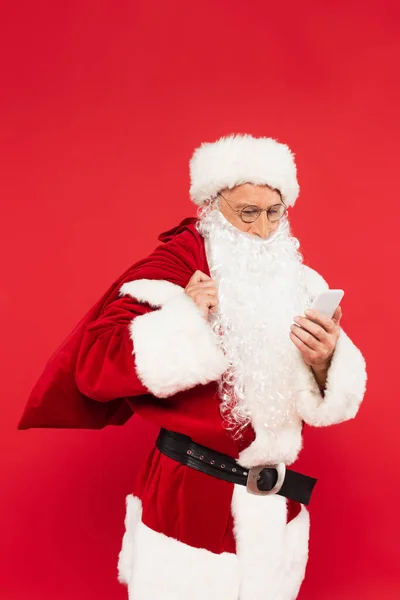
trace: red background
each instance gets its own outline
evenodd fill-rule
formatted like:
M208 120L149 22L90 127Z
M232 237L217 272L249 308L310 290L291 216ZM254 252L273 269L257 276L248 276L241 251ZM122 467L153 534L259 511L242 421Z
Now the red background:
M364 405L355 421L329 428L305 430L305 449L297 466L320 479L312 503L311 556L300 599L390 599L399 598L397 494L393 489L399 462L399 412L395 357L399 330L395 275L398 264L398 202L399 76L400 47L398 2L348 2L183 1L53 1L9 3L2 16L1 55L4 62L0 111L2 207L1 229L2 285L0 290L2 397L0 472L1 519L0 597L5 600L35 599L80 600L126 598L126 590L116 582L116 561L123 532L124 498L130 491L139 464L153 442L156 431L136 418L123 427L100 431L15 430L29 392L50 354L121 271L155 247L156 235L196 211L188 199L188 161L195 146L233 131L272 136L288 143L296 153L302 194L291 213L294 232L300 238L306 261L323 274L332 287L345 288L343 326L367 358L369 381Z

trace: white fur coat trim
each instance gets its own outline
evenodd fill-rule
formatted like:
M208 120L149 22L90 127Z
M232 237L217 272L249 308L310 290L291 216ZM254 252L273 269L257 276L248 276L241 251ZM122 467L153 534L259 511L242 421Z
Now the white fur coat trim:
M139 499L131 495L127 497L127 512L125 520L128 528L125 532L118 560L118 580L128 586L129 598L137 600L237 600L238 594L237 555L229 553L215 554L204 549L195 548L152 530L141 522L142 507Z
M296 405L298 413L308 425L317 426L327 426L340 423L355 417L365 394L367 378L365 361L361 353L342 329L339 337L328 372L324 395L322 396L311 369L303 370L303 388L298 393Z
M129 327L133 343L137 374L141 381L153 395L162 398L172 396L178 392L217 380L228 367L228 362L219 345L218 341L209 324L191 298L185 294L183 288L166 281L138 280L122 285L121 293L129 294L139 302L145 302L153 306L161 306L161 308L137 317L132 320Z
M126 500L125 531L118 559L118 580L128 586L129 597L138 600L212 600L237 600L240 593L240 600L292 600L296 598L305 573L308 558L309 516L307 509L303 506L298 516L287 525L286 499L279 496L266 497L252 496L241 486L235 486L232 504L237 544L237 554L226 553L215 554L204 549L195 548L152 530L141 522L142 506L140 500L130 494Z
M172 283L166 280L157 280L141 279L127 282L120 287L120 295L128 295L135 299L141 303L146 303L153 307L160 307L170 300L182 294L183 289L179 286Z
M118 556L118 562L117 566L118 570L118 581L121 583L128 584L132 573L132 567L135 539L135 533L141 521L142 515L142 505L140 499L130 494L126 496L126 501L125 519L124 523L125 529L123 537L121 550Z
M294 205L299 193L294 156L288 146L270 138L255 138L250 135L231 135L221 138L213 143L204 143L195 150L190 162L190 173L191 181L190 194L192 199L197 205L201 205L207 200L216 196L219 191L246 183L262 185L267 185L280 191L285 202L289 207Z
M232 504L240 581L240 600L294 600L297 596L299 589L304 578L308 557L309 531L309 511L302 504L300 513L287 525L287 499L281 496L258 496L249 494L244 486L235 485Z

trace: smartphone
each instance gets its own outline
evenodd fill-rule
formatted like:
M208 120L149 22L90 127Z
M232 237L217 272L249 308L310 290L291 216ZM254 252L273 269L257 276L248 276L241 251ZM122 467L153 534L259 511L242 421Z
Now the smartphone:
M323 314L329 318L332 318L344 295L344 291L340 289L329 289L317 295L314 299L310 308L319 312Z

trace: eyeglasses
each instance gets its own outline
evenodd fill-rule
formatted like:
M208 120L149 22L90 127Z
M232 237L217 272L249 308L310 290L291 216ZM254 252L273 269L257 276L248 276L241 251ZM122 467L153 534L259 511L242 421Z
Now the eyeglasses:
M268 209L262 209L254 205L250 205L246 206L241 209L235 209L223 195L220 192L219 194L227 203L233 211L239 214L243 222L248 223L253 223L258 219L262 212L267 212L267 217L270 222L275 222L279 221L282 217L286 215L288 210L284 202L270 206Z

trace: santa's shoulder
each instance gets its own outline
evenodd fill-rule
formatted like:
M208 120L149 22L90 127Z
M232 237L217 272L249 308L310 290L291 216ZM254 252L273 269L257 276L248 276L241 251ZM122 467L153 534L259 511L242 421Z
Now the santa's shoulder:
M312 296L314 296L323 291L329 288L329 286L325 279L318 272L307 265L303 264L302 267L308 293Z

